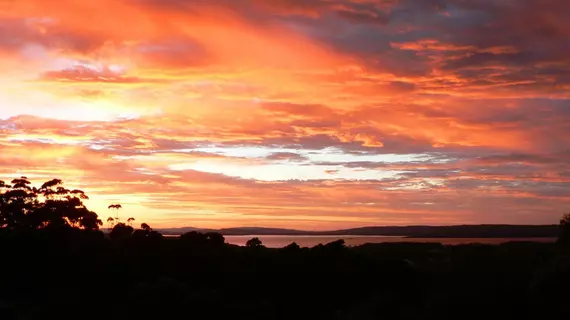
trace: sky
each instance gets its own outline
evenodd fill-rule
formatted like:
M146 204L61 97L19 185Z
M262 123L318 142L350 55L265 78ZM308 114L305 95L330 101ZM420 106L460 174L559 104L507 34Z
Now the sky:
M376 225L438 225L488 223L553 224L570 208L570 24L570 1L551 0L0 0L0 180L26 176L37 184L53 178L63 179L69 186L80 187L91 197L87 205L103 218L113 215L106 207L119 202L123 207L119 214L156 227L210 227L258 226L321 230Z

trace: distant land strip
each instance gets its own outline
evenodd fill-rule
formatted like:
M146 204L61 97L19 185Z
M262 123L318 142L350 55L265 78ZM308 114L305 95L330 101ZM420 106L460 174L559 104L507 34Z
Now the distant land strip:
M333 235L346 236L350 235L359 236L396 236L416 238L524 238L557 237L559 232L559 225L498 225L489 224L485 225L466 225L444 226L376 226L328 231L308 231L289 229L254 227L247 227L216 229L204 229L189 227L156 229L166 235L178 235L193 231L205 233L206 232L217 232L227 236L252 235L296 235L300 236L307 235L318 236Z

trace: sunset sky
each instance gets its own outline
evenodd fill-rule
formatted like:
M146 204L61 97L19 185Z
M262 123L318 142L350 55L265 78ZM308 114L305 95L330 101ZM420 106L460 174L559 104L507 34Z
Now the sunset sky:
M0 0L0 181L24 175L38 184L52 178L62 178L69 186L80 187L91 197L88 206L106 220L109 204L120 203L124 208L120 215L158 227L194 226L201 227L263 226L317 230L377 225L505 223L522 224L554 224L570 205L570 2L561 0Z

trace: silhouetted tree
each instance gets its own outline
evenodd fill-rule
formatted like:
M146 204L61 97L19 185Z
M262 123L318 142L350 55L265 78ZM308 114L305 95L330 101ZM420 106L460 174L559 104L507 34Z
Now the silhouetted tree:
M296 242L292 242L292 243L288 245L283 248L284 249L288 251L295 251L300 249L300 247Z
M112 204L108 206L108 210L109 209L115 212L115 223L119 223L120 222L119 215L119 210L122 209L122 205L120 204Z
M262 248L264 247L262 241L258 238L256 237L251 239L246 242L246 247L251 248Z
M2 181L2 189L6 189L1 195L2 200L0 203L0 227L14 228L29 227L30 223L28 214L34 211L38 203L37 200L37 191L30 187L30 183L26 177L20 177L22 178L12 180L11 185L7 185Z
M90 211L85 213L84 214L79 220L79 226L86 230L98 230L101 225L102 227L102 222L98 217L96 213Z
M112 229L114 225L115 219L113 217L109 217L108 216L107 221L109 225L109 229L110 228Z
M144 223L141 224L141 229L135 230L132 235L132 238L137 242L144 242L148 243L151 241L155 241L155 242L163 239L163 235L157 231L154 231L148 224Z
M331 250L341 250L346 248L345 243L346 242L342 239L339 239L326 244L324 247Z
M568 214L564 214L560 221L559 226L559 232L558 243L562 245L570 245L570 213L566 213Z
M214 246L223 246L225 243L225 239L223 235L219 233L215 232L209 232L205 234L204 233L205 238L209 245Z
M68 225L75 227L81 227L93 230L98 229L102 222L98 219L96 214L88 210L82 202L88 198L83 191L78 189L72 190L67 189L62 186L63 182L58 179L53 179L43 184L37 192L47 199L38 210L40 222L45 225L63 226Z
M30 181L25 177L12 180L12 186L6 185L3 181L0 185L0 227L15 228L26 228L35 229L47 227L72 227L97 230L102 223L94 212L88 210L82 201L88 198L82 190L70 190L63 187L63 182L58 179L53 179L44 183L39 189L30 186Z
M181 243L185 245L186 246L193 247L197 247L204 246L206 242L206 238L204 234L194 231L190 231L192 232L187 232L181 235L180 238Z
M115 241L121 241L126 239L130 237L133 233L134 229L130 226L127 225L123 223L117 223L113 228L110 233L110 238Z
M215 232L208 232L204 234L194 231L185 233L180 236L181 243L188 247L199 248L197 247L208 248L218 248L224 246L225 242L225 238L222 234Z

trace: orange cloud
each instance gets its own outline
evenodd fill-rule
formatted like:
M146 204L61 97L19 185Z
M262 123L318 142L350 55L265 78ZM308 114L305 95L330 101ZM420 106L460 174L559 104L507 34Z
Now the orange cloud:
M492 1L440 1L436 7L424 1L331 0L281 1L239 0L190 1L172 0L60 0L57 6L48 0L0 1L0 67L0 176L10 177L25 174L34 180L58 177L88 191L91 205L104 216L108 203L124 203L125 213L158 226L192 225L206 227L257 225L328 229L374 224L553 223L570 202L566 192L570 182L568 162L570 65L564 53L570 24L563 13L570 7L562 2L530 0L507 7Z

